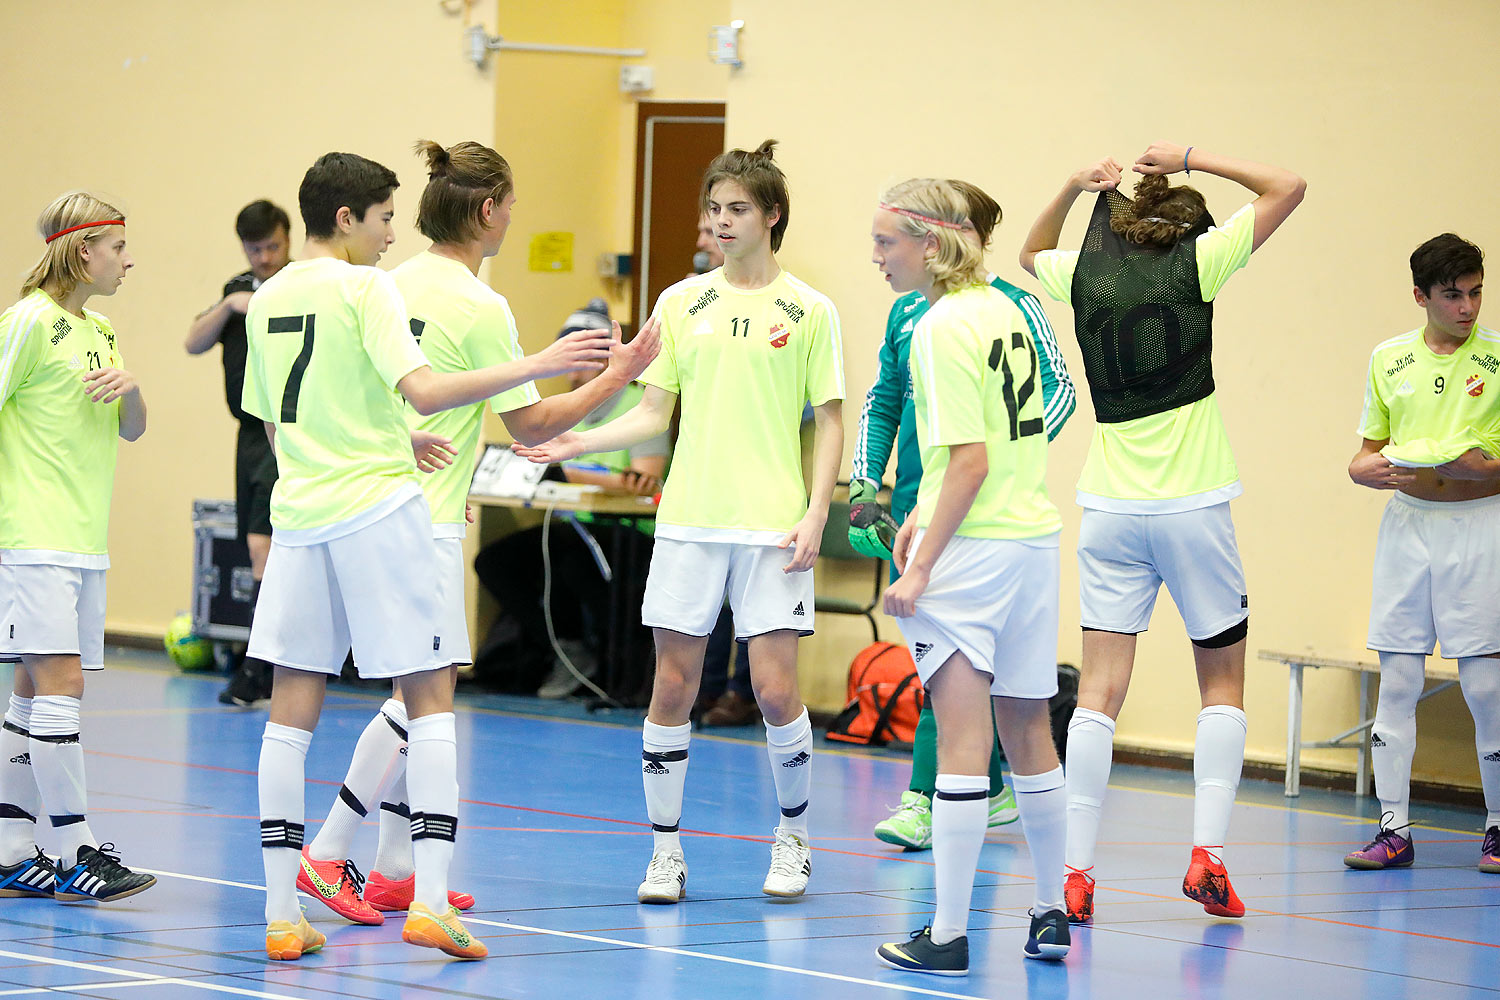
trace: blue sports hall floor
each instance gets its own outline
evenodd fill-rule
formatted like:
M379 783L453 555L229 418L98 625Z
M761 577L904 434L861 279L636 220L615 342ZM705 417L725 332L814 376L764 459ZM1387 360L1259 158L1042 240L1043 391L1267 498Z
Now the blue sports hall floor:
M1417 803L1417 865L1401 872L1350 872L1340 856L1367 837L1375 804L1312 789L1290 806L1276 784L1243 784L1226 862L1249 912L1239 921L1214 919L1179 894L1191 817L1191 778L1185 773L1116 767L1102 836L1095 926L1075 929L1073 951L1061 965L1026 961L1021 951L1031 893L1029 857L1017 825L991 831L982 854L970 930L972 971L966 980L904 974L876 962L875 947L928 921L934 892L930 853L904 854L868 836L906 784L909 757L827 750L816 757L811 817L815 866L807 897L783 903L760 894L776 805L759 729L722 730L694 741L683 827L689 872L687 901L675 907L638 906L633 895L651 852L639 777L639 716L492 696L465 697L459 709L461 825L451 883L479 899L466 921L492 951L488 962L463 963L401 943L399 919L378 927L351 926L310 900L308 917L329 936L324 951L290 964L265 960L255 771L265 713L217 705L222 677L174 673L162 657L111 649L109 670L89 678L84 721L92 827L102 840L118 843L126 863L158 874L157 887L111 906L0 899L0 996L200 998L213 994L273 998L738 998L1009 997L1131 1000L1182 997L1444 998L1500 993L1500 878L1476 872L1481 815ZM376 691L332 690L306 769L309 836L337 792L353 743L382 697ZM375 846L372 822L355 843L355 861L367 871Z

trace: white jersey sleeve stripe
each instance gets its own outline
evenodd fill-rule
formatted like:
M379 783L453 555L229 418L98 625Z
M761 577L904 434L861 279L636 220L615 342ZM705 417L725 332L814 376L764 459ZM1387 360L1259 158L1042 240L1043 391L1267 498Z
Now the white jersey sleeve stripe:
M935 371L932 367L932 349L930 329L919 324L913 334L909 360L916 361L920 357L924 381L927 387L937 386ZM932 440L941 440L943 432L940 428L936 393L929 391L926 401L927 405L926 421ZM917 350L919 338L921 350Z
M1076 403L1076 391L1063 359L1058 342L1045 313L1035 299L1022 299L1022 308L1030 322L1040 349L1045 352L1057 382L1056 389L1046 408L1044 415L1044 425L1049 429L1055 426L1059 418L1067 414Z
M45 307L39 304L31 304L21 311L14 321L7 341L0 345L4 352L0 356L0 407L3 407L13 392L15 387L13 383L16 360L37 323L37 319Z

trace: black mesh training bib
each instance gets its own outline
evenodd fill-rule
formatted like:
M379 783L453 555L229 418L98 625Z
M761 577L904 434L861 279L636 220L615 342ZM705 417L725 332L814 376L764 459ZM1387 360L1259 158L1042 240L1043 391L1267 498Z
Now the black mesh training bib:
M1075 327L1097 420L1102 423L1120 422L1170 410L1203 399L1215 391L1211 365L1212 303L1202 302L1195 252L1195 240L1214 224L1206 211L1173 248L1166 251L1131 243L1109 229L1111 209L1123 207L1128 200L1116 192L1100 192L1071 284L1071 299L1075 314Z

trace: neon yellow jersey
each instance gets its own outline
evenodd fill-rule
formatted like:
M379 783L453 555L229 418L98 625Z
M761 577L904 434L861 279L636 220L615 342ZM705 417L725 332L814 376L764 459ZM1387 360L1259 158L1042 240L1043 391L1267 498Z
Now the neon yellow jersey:
M1425 438L1440 442L1473 436L1476 446L1500 434L1500 333L1477 325L1463 345L1449 355L1436 354L1426 344L1421 327L1379 344L1371 355L1359 432L1363 438L1400 445Z
M774 544L806 514L807 495L801 465L799 429L805 405L845 398L839 315L828 298L783 270L764 288L748 291L730 286L721 268L680 281L662 293L654 310L661 323L662 350L640 380L681 397L680 430L657 518L659 538Z
M44 292L37 289L0 315L0 553L5 562L58 564L90 569L107 569L108 520L118 445L119 403L96 404L85 395L82 377L88 370L125 367L113 328L105 317L86 308L83 319L65 310Z
M246 319L248 349L243 400L244 411L274 424L279 476L272 495L271 516L277 539L284 544L311 544L332 539L362 526L360 516L417 491L417 475L401 399L394 386L402 377L429 363L411 335L403 302L389 274L327 257L289 263L253 295Z
M1197 509L1233 499L1243 491L1215 395L1210 395L1196 402L1159 413L1116 423L1096 424L1089 452L1077 486L1077 503L1087 508L1123 513L1165 513ZM1254 237L1254 206L1244 205L1223 224L1196 238L1195 250L1202 301L1213 301L1229 278L1249 261ZM1068 303L1079 252L1051 250L1036 254L1035 266L1038 279L1052 299Z
M956 534L978 538L1017 539L1050 535L1060 530L1061 520L1045 489L1047 449L1037 351L1026 316L1005 293L989 285L975 285L945 294L919 320L912 336L910 358L922 474L918 495L918 528L930 526L948 467L950 446L983 442L988 460L988 473Z
M505 298L481 281L460 262L424 250L390 272L404 300L410 319L410 329L435 372L461 372L522 359L515 319ZM407 424L451 439L458 458L439 472L419 476L430 508L436 534L461 537L465 529L465 503L481 431L484 403L477 403L423 417L408 405L406 411ZM535 404L541 397L530 381L491 398L488 405L498 414Z

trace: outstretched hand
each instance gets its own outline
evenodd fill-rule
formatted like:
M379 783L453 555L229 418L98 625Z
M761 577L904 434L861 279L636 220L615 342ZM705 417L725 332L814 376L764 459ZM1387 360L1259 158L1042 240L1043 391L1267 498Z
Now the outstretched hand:
M1159 141L1151 144L1137 160L1133 168L1135 172L1147 175L1155 175L1175 173L1185 169L1188 147L1163 141Z
M1073 175L1072 184L1081 190L1091 192L1114 190L1118 188L1122 175L1123 167L1111 157L1106 157L1096 163L1082 169Z
M608 329L576 331L559 338L545 349L533 357L543 367L537 377L544 378L576 371L599 370L608 363L618 335L618 327L616 323L614 336Z
M512 443L511 448L514 453L536 464L544 465L569 460L585 452L581 435L574 431L566 431L550 440L534 446L526 446L519 443Z
M642 327L628 344L622 342L622 333L618 322L612 322L612 341L609 366L610 371L617 373L626 381L633 381L641 375L660 352L661 345L660 322L654 315Z

